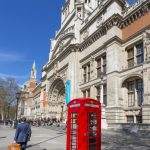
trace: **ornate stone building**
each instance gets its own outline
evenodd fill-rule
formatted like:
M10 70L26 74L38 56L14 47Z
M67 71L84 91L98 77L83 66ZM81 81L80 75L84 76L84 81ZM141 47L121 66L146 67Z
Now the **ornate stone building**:
M70 93L70 98L72 99L82 97L88 97L99 100L103 103L107 123L111 126L117 123L127 123L131 122L138 123L150 123L150 45L150 0L137 0L135 4L130 5L124 0L67 0L62 9L61 16L61 27L54 37L51 41L51 45L48 63L43 66L41 87L42 87L41 93L46 92L47 100L46 114L50 117L65 118L67 110L65 102L65 98L66 82L69 80L71 84Z
M21 91L21 95L19 99L18 110L18 118L21 118L19 117L24 116L28 118L28 119L31 118L32 118L31 111L31 109L33 105L33 94L32 92L35 88L37 84L36 77L36 67L35 62L34 62L32 67L29 81L25 82L22 86Z

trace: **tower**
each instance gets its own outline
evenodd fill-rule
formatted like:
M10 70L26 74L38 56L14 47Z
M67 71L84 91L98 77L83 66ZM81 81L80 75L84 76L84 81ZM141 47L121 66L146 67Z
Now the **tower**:
M36 79L36 65L34 60L31 71L30 79Z
M29 84L29 88L30 92L35 88L37 84L36 77L36 65L34 60L32 67L30 77Z

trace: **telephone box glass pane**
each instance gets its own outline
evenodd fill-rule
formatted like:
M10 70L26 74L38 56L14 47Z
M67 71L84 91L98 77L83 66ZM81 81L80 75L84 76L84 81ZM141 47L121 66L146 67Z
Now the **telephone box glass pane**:
M72 112L74 113L71 113L71 130L70 135L71 133L70 138L71 136L70 141L71 139L70 144L71 142L70 150L77 150L77 119L78 117L76 112Z
M89 150L96 150L97 146L97 138L96 140L97 134L97 113L89 113L89 117L88 115L89 121L89 130L88 128L89 132Z

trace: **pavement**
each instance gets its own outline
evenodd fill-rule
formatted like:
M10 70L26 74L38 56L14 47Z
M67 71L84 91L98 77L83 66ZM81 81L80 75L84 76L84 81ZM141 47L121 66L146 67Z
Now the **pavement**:
M32 134L31 139L28 143L28 147L27 150L65 150L66 138L65 132L52 130L46 128L36 127L32 127ZM7 148L8 144L12 143L14 138L15 130L9 127L0 126L0 150L7 150Z
M102 150L150 150L150 131L138 131L134 132L129 130L116 130L111 129L107 130L104 130L102 136Z
M107 130L103 130L102 133L102 150L150 150L150 131L142 130L143 131L125 130L118 130L111 129ZM27 150L65 150L66 142L66 136L64 127L32 127L32 135L31 140L28 144L28 146ZM13 141L15 130L9 127L0 126L0 150L7 150L8 143L9 144L13 142Z

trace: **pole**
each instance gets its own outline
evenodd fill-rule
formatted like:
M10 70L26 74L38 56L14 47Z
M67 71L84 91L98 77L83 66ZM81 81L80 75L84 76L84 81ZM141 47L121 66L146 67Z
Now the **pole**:
M17 101L16 114L16 120L17 122L18 114L18 99L17 97Z
M18 101L19 99L17 97L17 101L16 112L16 117L14 125L14 128L16 128L18 123L18 119L17 121L18 115Z

